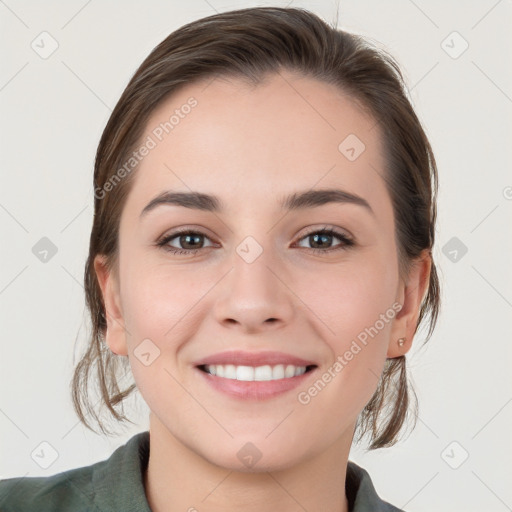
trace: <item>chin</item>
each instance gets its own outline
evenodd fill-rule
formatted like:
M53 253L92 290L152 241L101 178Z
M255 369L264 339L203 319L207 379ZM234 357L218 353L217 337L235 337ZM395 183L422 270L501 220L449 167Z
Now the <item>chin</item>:
M262 473L286 470L300 463L301 461L296 449L290 447L289 454L283 452L281 447L267 445L267 447L260 450L257 448L258 444L249 442L237 443L242 446L235 448L235 455L233 458L233 451L228 449L222 452L217 452L210 457L205 457L209 462L222 468L241 473Z

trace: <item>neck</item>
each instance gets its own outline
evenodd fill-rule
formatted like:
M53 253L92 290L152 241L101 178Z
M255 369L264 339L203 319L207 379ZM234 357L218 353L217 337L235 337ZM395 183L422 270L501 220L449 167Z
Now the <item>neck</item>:
M193 512L242 511L247 512L262 512L279 510L285 512L301 509L311 512L349 512L345 490L346 469L353 432L343 435L335 445L309 459L287 469L256 472L240 472L213 464L183 444L163 425L151 415L152 419L150 430L150 454L147 470L144 475L144 485L151 512L169 512L179 510Z

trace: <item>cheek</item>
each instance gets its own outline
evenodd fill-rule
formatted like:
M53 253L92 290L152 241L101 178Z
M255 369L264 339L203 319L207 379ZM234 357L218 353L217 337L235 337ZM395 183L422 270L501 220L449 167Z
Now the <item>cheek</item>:
M165 269L162 265L150 268L146 266L144 270L140 269L128 271L124 280L123 301L123 313L128 334L127 339L130 363L134 379L140 392L151 409L163 415L172 413L182 399L186 402L187 398L176 379L180 380L178 365L181 346L193 337L199 321L195 315L196 311L194 307L206 290L194 286L194 277L187 272ZM172 401L163 398L173 397Z
M333 271L316 272L315 277L303 278L300 294L304 301L321 321L316 323L320 338L327 345L330 361L326 362L323 376L315 389L305 390L304 403L317 394L322 396L314 399L319 410L337 404L332 413L341 421L344 414L355 417L373 395L385 362L389 341L390 331L397 312L394 307L398 280L398 269L392 248L388 251L373 251L367 258L359 257Z
M123 285L122 293L123 301L123 313L128 330L142 336L157 340L172 339L181 328L181 320L185 318L189 321L191 310L204 292L204 284L197 274L183 267L170 268L165 265L143 265L137 266L134 261L131 265L126 265L125 275L120 278Z
M392 307L395 301L398 278L397 266L392 259L372 255L366 259L362 258L348 262L349 264L310 273L300 278L301 286L297 293L320 320L323 327L324 339L328 339L334 352L344 351L351 340L378 322L379 331L385 334L391 326L390 320L383 326L379 320L382 314L393 317L394 311Z

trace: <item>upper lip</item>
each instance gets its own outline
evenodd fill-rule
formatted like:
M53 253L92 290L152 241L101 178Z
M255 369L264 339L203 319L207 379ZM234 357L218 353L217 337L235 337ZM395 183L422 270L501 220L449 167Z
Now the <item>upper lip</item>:
M196 366L209 365L219 365L232 364L236 366L253 366L255 367L267 365L273 366L278 364L300 366L308 366L315 365L315 363L293 355L281 352L271 351L250 352L237 350L231 350L214 354L200 360L195 363Z

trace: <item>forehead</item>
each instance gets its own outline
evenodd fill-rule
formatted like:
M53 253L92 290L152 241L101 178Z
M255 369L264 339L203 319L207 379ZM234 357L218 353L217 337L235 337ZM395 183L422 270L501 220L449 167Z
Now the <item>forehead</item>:
M383 153L377 122L364 112L353 99L333 85L284 72L270 76L261 84L254 86L237 79L218 78L187 85L160 104L149 117L141 141L151 147L138 165L132 191L128 200L140 210L156 195L166 190L197 191L216 195L234 209L254 207L255 213L265 205L278 204L283 195L297 190L338 187L365 197L370 203L386 192L381 176L384 171Z

